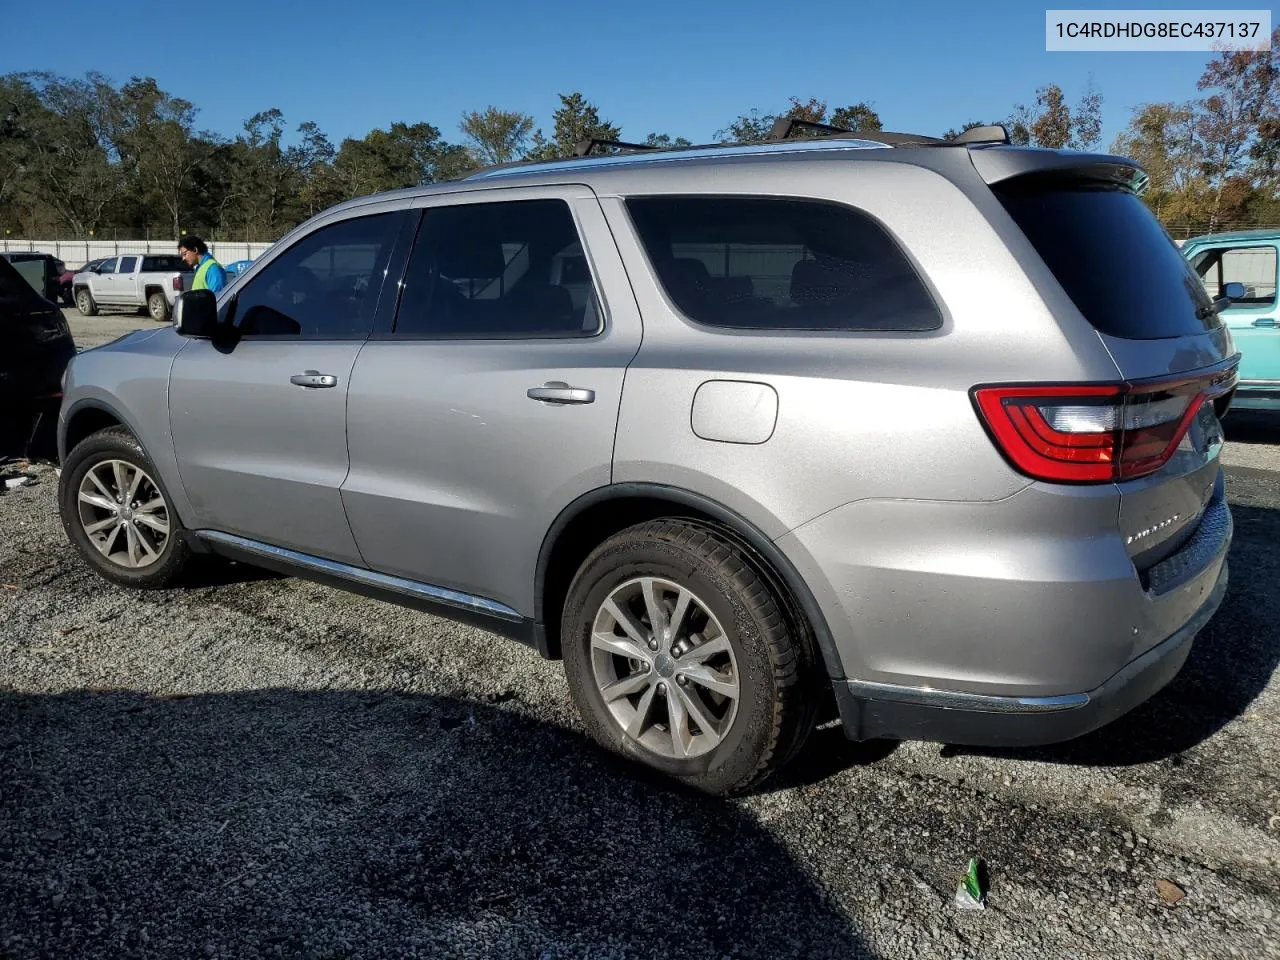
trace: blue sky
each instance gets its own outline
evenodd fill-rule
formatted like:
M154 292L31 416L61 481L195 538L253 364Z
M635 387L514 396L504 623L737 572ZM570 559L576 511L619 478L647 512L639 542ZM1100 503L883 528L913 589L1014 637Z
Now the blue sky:
M1046 53L1043 4L1023 2L760 2L756 0L650 0L640 5L620 0L414 4L405 0L211 0L181 3L133 2L91 15L4 0L0 72L42 68L75 77L97 69L119 83L133 75L154 76L163 88L198 105L200 126L231 136L257 110L278 106L291 126L315 119L335 143L397 120L431 122L453 141L462 111L492 104L529 113L548 132L558 93L579 89L632 139L662 131L703 143L749 107L778 112L791 96L825 98L832 106L864 100L874 105L888 129L937 134L968 119L991 120L1006 116L1016 102L1032 102L1037 86L1056 81L1074 103L1091 79L1104 98L1104 147L1125 126L1134 105L1155 100L1189 100L1210 53ZM1160 9L1197 8L1167 2Z

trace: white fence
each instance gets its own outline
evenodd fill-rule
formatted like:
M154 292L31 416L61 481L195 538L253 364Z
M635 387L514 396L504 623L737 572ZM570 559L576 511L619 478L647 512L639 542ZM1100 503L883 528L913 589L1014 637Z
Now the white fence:
M24 240L0 239L0 252L37 252L51 254L61 260L70 268L75 268L90 260L126 254L177 253L177 241L161 240ZM208 243L212 255L223 265L236 261L255 259L272 245L267 243L217 241Z

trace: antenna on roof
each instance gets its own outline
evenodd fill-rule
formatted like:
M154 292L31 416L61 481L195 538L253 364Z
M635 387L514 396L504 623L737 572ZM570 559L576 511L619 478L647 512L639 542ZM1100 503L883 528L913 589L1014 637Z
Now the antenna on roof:
M597 138L589 138L581 141L577 144L572 155L576 157L584 157L590 155L593 148L599 146L622 150L637 150L642 151L659 149L658 147L648 144L632 143L616 140Z

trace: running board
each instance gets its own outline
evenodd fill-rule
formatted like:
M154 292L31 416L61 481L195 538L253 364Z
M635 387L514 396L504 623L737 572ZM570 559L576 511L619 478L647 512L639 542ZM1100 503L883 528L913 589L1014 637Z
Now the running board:
M534 645L532 622L510 607L493 600L450 589L390 575L234 535L212 530L198 530L191 533L214 551L227 558L313 580L389 602L424 610L443 617L464 622Z

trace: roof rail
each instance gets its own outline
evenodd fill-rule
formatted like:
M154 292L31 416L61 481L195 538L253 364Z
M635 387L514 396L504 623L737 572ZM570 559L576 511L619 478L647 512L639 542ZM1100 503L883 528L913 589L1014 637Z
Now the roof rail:
M617 149L634 150L642 151L660 149L657 145L632 143L617 140L598 138L589 138L578 142L571 156L578 157L584 157L589 155L594 147L601 146Z
M942 144L948 142L941 139L923 135L878 131L851 130L815 121L797 118L781 117L776 119L770 131L766 136L767 141L789 139L798 130L816 130L826 137L859 139L899 146Z
M798 130L812 130L818 134L805 139L824 141L854 140L894 147L921 147L993 144L1011 144L1009 133L1003 124L984 125L971 128L949 139L906 133L883 131L850 130L806 119L781 117L775 120L769 132L758 146L790 139ZM550 161L519 160L496 164L471 171L466 178L478 177L511 167L532 167L549 163L557 164L589 157L598 146L620 151L635 151L646 153L690 154L703 151L749 148L751 144L721 143L675 147L636 143L603 138L588 138L579 142L570 156Z

